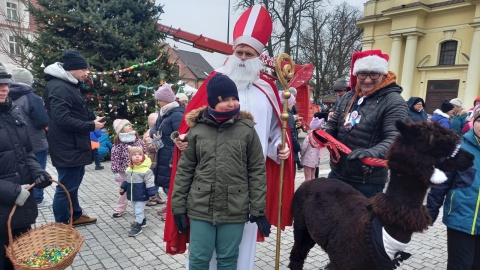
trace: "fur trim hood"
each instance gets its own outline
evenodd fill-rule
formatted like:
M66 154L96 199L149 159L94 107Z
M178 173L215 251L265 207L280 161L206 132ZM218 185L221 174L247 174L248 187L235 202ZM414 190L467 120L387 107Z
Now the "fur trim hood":
M446 118L450 119L450 115L447 114L443 112L439 109L436 109L434 112L434 114L437 114Z
M204 106L197 109L195 109L189 112L185 117L185 121L190 128L194 127L198 121L198 120L202 118L204 110L205 111L207 107L208 106ZM253 121L254 119L252 114L248 112L244 111L240 111L238 118L243 119L248 119Z

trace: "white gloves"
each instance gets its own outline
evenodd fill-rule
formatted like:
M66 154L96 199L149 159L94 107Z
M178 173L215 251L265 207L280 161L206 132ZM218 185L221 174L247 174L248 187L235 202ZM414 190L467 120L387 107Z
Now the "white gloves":
M30 192L27 190L25 189L30 185L26 184L25 185L21 185L21 191L17 198L15 202L15 204L19 206L23 206L25 202L28 198L30 196Z

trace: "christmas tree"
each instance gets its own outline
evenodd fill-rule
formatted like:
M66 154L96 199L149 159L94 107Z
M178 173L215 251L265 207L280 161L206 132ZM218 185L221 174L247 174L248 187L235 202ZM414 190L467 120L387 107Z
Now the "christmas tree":
M178 68L175 63L168 62L168 55L163 52L159 42L164 39L164 35L158 30L156 25L163 8L148 0L65 0L61 1L43 0L38 0L38 5L28 7L38 27L36 39L32 41L23 40L32 50L34 57L31 64L32 71L38 83L36 88L41 92L44 85L44 67L56 62L61 62L62 52L66 50L75 50L82 54L89 62L91 71L89 75L89 79L81 84L80 89L88 103L89 107L99 116L106 116L110 131L113 120L120 118L128 119L134 126L135 130L141 132L147 129L147 115L156 110L156 103L152 93L164 82L178 82Z

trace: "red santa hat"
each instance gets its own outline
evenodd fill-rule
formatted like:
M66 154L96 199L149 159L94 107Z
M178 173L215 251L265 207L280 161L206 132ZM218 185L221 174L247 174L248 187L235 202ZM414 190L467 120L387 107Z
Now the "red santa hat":
M387 54L383 54L380 50L366 50L368 51L357 52L353 53L352 58L351 67L350 84L350 88L354 89L356 82L356 75L360 72L372 72L379 73L383 75L388 74L388 63L389 57Z
M269 39L271 35L273 27L273 23L271 18L267 10L263 6L259 5L254 5L244 12L240 17L235 25L233 35L234 42L233 47L235 48L241 44L245 44L253 48L260 54L263 50Z

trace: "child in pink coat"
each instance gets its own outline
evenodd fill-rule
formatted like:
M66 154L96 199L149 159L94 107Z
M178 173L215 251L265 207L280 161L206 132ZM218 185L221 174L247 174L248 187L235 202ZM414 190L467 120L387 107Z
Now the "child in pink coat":
M309 136L306 136L302 144L300 153L301 157L301 163L304 167L305 181L309 180L314 179L315 175L315 170L318 166L320 160L321 148L315 148L310 145L309 140ZM324 125L325 121L323 118L321 119L314 117L310 124L310 128L309 133L315 130L320 129Z

